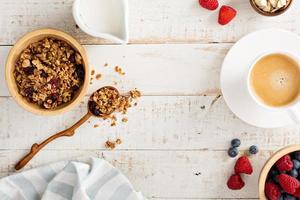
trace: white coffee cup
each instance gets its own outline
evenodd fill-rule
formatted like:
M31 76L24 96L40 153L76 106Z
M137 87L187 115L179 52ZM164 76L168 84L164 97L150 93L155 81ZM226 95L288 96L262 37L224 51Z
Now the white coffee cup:
M254 60L253 64L251 65L247 74L247 89L249 94L256 104L268 110L273 111L287 112L292 120L296 123L300 123L300 90L298 96L293 102L283 106L272 106L268 105L261 100L257 95L252 86L251 81L251 74L256 63L264 57L268 55L275 54L281 54L286 56L298 63L299 69L300 71L300 58L296 55L290 52L284 51L270 51L272 52L268 52L264 53Z

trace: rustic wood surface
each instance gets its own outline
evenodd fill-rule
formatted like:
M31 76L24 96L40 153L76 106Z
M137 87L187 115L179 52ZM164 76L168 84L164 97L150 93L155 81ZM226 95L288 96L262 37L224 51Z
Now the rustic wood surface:
M244 35L255 30L271 27L277 27L300 33L298 12L300 1L294 1L294 4L286 14L275 18L262 17L253 11L248 1L226 1L238 10L238 17L229 26L221 27L216 22L217 12L209 12L199 8L197 0L129 0L129 19L130 45L123 46L112 44L108 41L90 37L83 33L76 27L71 14L72 0L0 0L0 129L0 177L14 173L13 166L29 149L33 143L41 141L52 134L70 126L86 112L87 95L84 102L71 111L63 115L52 117L44 117L33 115L20 108L10 96L5 85L4 74L5 60L11 45L24 33L38 28L51 27L64 30L78 39L87 49L91 66L96 72L103 75L101 80L93 80L90 86L89 93L102 86L110 84L117 86L123 93L137 86L144 94L137 106L130 110L127 123L120 122L121 115L116 127L110 127L109 122L92 119L78 130L73 138L61 138L48 146L26 167L29 168L65 159L79 159L89 156L104 158L116 165L132 182L136 188L144 193L149 199L160 200L235 199L258 199L257 185L259 172L265 162L274 151L288 144L300 143L299 131L300 126L291 126L278 129L261 129L246 124L237 118L227 107L221 95L219 77L222 61L232 44ZM241 155L245 152L250 145L256 144L261 148L258 155L251 157L255 170L255 174L246 178L246 187L240 191L229 191L226 186L226 179L232 172L233 165L235 160L228 157L226 152L231 139L237 137L242 140ZM113 151L106 150L103 143L108 139L122 138L123 144ZM126 73L125 77L118 75L113 69L118 64ZM94 128L94 124L99 124L99 128ZM106 62L110 67L103 67Z

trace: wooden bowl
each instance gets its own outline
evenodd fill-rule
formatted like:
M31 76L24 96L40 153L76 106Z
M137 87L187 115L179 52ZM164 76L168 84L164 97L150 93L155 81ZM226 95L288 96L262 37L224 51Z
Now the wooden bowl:
M12 48L9 53L6 63L6 69L5 73L6 81L9 91L12 96L20 106L29 111L35 114L47 116L60 114L65 112L69 110L79 103L83 98L88 88L89 80L89 73L88 60L84 48L71 36L61 31L53 29L40 29L28 33L18 40ZM24 97L19 94L17 85L13 74L16 62L20 55L23 50L30 44L38 41L46 37L52 37L66 42L79 52L83 60L83 64L85 72L85 76L83 84L71 101L51 110L41 108L39 105L32 103L28 102Z
M265 195L265 190L264 192L265 184L268 174L270 170L276 162L278 160L285 155L289 154L296 151L300 151L300 144L297 145L291 145L283 148L278 151L271 156L266 163L263 168L260 174L259 181L259 185L258 183L259 189L259 199L262 200L267 200L267 198Z
M287 11L290 7L293 1L294 0L290 0L287 6L272 13L271 12L267 12L262 10L256 5L255 0L250 0L250 3L254 10L258 13L262 15L271 17L273 16L277 16L282 14Z

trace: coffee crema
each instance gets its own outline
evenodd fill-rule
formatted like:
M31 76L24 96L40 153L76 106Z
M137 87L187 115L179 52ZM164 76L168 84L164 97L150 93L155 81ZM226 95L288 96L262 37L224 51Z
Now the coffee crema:
M299 97L300 87L300 71L299 64L295 60L288 56L283 54L271 54L263 57L257 61L252 70L250 76L250 84L253 90L256 95L265 105L273 107L279 107L288 105L294 102Z

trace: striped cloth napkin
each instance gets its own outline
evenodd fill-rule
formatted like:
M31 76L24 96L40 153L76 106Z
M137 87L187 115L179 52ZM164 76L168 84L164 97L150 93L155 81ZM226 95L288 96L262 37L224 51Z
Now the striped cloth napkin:
M72 161L68 162L64 161L26 171L0 179L0 200L72 200L93 200L91 199L100 200L146 200L141 194L136 192L125 176L105 160L95 158L91 158L89 162L82 162Z

